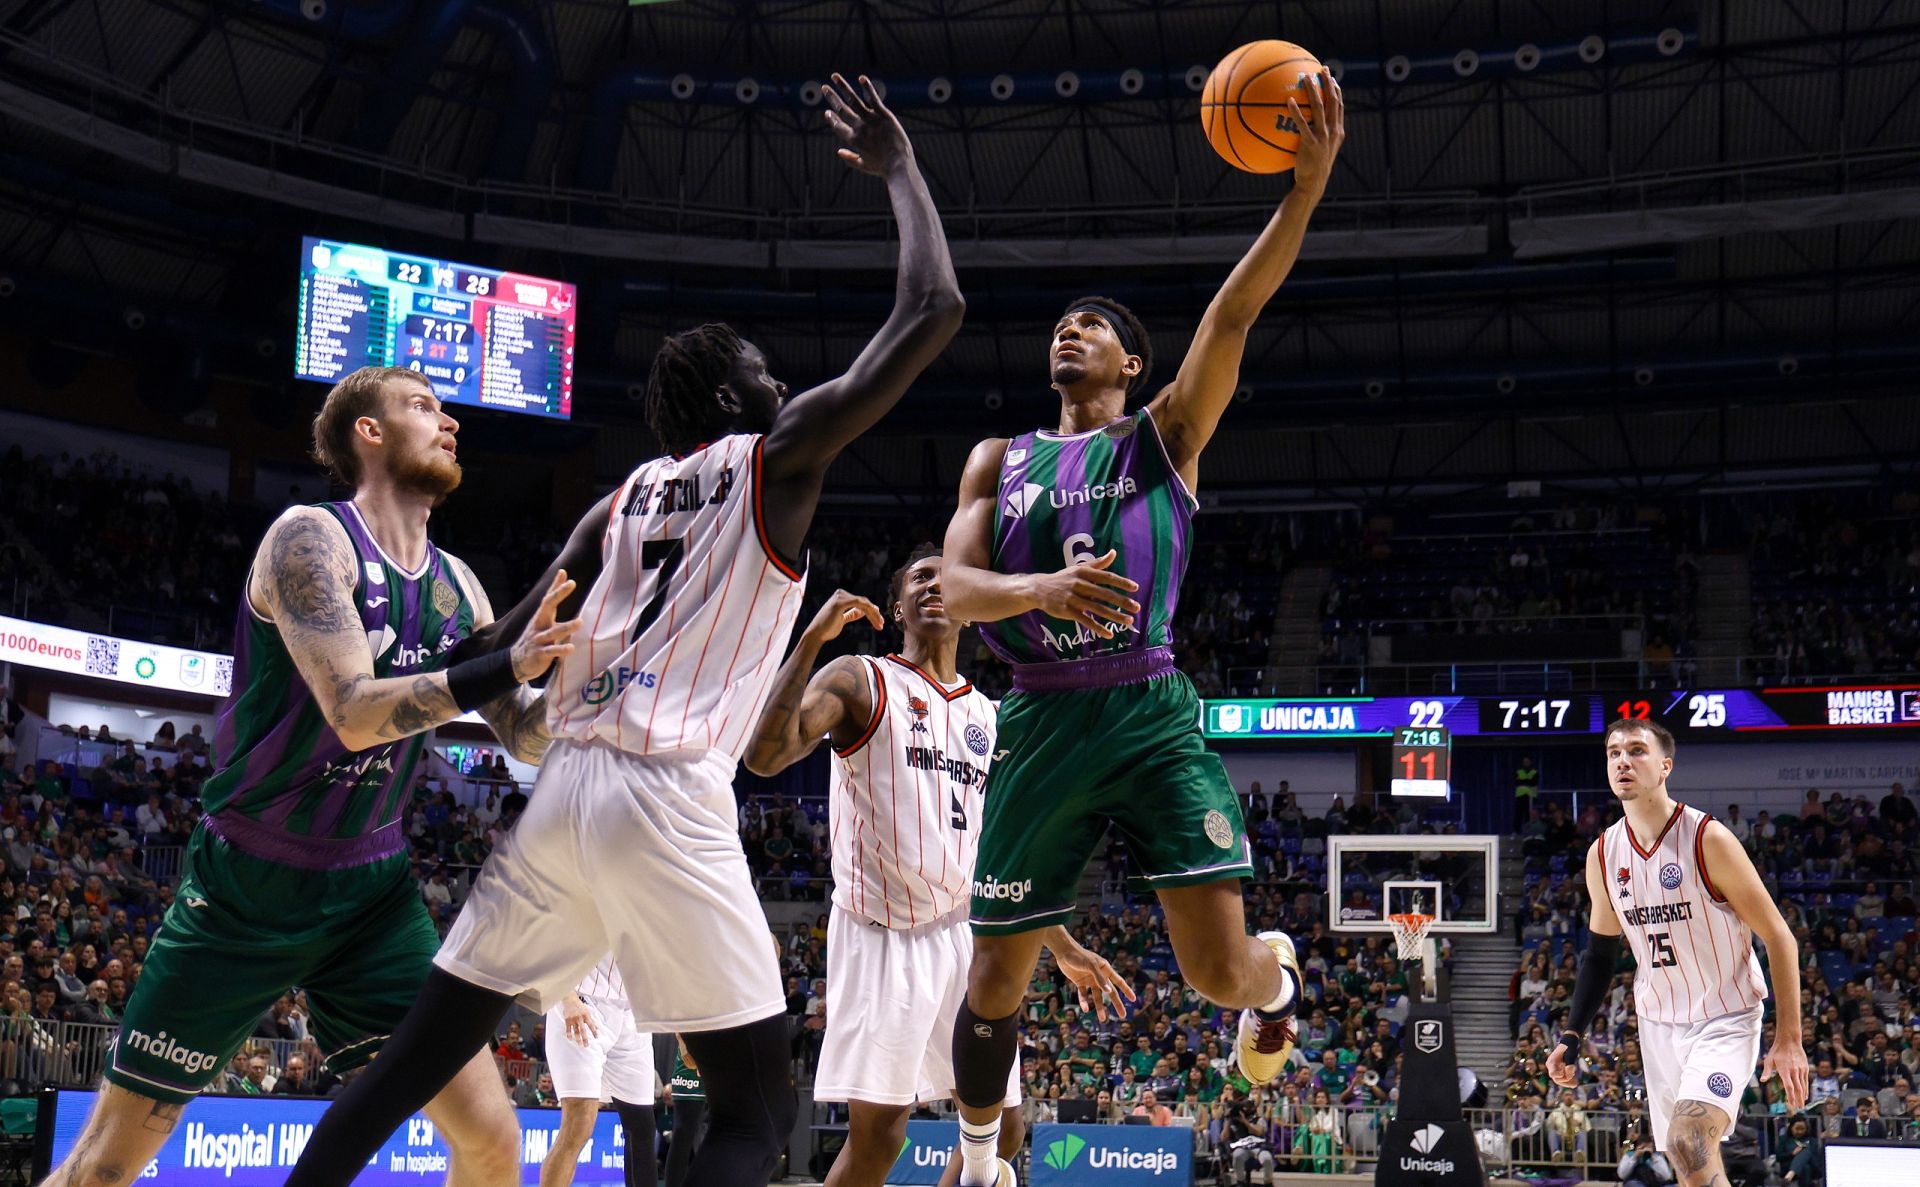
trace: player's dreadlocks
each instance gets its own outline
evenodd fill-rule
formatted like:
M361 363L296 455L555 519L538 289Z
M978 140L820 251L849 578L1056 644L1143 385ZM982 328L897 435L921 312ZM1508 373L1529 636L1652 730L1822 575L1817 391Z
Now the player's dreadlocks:
M715 393L727 380L743 345L734 329L722 323L708 323L665 338L652 363L645 395L645 416L649 427L664 448L679 454L723 433L730 415L714 400Z
M1092 295L1077 298L1067 304L1067 311L1086 306L1092 306L1112 323L1129 353L1137 355L1142 361L1141 371L1128 382L1126 394L1130 401L1146 385L1153 369L1154 358L1149 336L1143 324L1129 308L1111 297Z

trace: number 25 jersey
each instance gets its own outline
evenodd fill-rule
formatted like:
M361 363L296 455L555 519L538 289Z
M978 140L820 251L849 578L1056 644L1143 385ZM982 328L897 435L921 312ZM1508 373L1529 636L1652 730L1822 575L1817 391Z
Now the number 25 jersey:
M762 436L741 434L724 437L683 457L667 456L642 464L615 491L602 541L602 571L585 597L575 651L558 665L547 690L549 730L556 739L600 740L637 755L685 750L720 750L737 760L764 704L803 599L805 574L775 551L763 526Z

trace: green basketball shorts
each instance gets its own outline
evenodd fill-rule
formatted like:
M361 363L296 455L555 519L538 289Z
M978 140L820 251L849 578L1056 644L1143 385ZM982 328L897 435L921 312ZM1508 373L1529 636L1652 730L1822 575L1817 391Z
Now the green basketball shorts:
M279 996L297 986L306 992L312 1012L308 1028L333 1072L346 1071L367 1061L412 1004L426 980L439 939L413 880L405 853L337 871L297 869L240 852L201 826L192 836L178 892L150 949L104 1074L109 1082L152 1099L184 1104L214 1081Z
M1010 693L999 705L997 755L988 776L983 831L975 867L971 920L976 934L1012 934L1063 924L1072 916L1085 866L1110 824L1131 853L1137 886L1155 890L1254 875L1241 810L1222 763L1201 740L1198 697L1184 673L1173 672L1140 682L1104 688Z

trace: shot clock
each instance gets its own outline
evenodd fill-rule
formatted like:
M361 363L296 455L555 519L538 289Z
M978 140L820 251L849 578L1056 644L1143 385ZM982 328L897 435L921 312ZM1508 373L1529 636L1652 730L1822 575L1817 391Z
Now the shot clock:
M1444 726L1404 727L1394 732L1390 766L1391 772L1390 791L1393 796L1448 798L1450 794L1450 764L1451 732Z

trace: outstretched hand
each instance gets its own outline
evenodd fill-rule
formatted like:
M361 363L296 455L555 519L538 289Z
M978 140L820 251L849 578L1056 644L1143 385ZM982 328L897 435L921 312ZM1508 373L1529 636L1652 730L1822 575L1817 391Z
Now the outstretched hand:
M855 170L881 177L898 165L911 162L913 154L907 135L898 120L879 98L877 88L867 76L860 76L858 89L840 74L835 73L822 91L829 105L825 118L842 143L836 154Z
M835 592L820 609L804 633L818 643L823 644L837 638L846 626L863 617L876 631L884 630L884 621L877 605L869 599L841 589Z
M575 648L571 640L582 624L579 619L557 621L558 606L575 590L576 583L569 579L564 569L559 569L555 574L533 617L511 648L511 659L515 677L521 683L532 681L547 671L554 661L572 653Z
M1324 192L1334 162L1345 140L1344 100L1339 82L1325 69L1307 77L1308 112L1303 112L1297 99L1288 98L1289 115L1301 132L1293 171L1296 188L1304 187L1316 197Z

